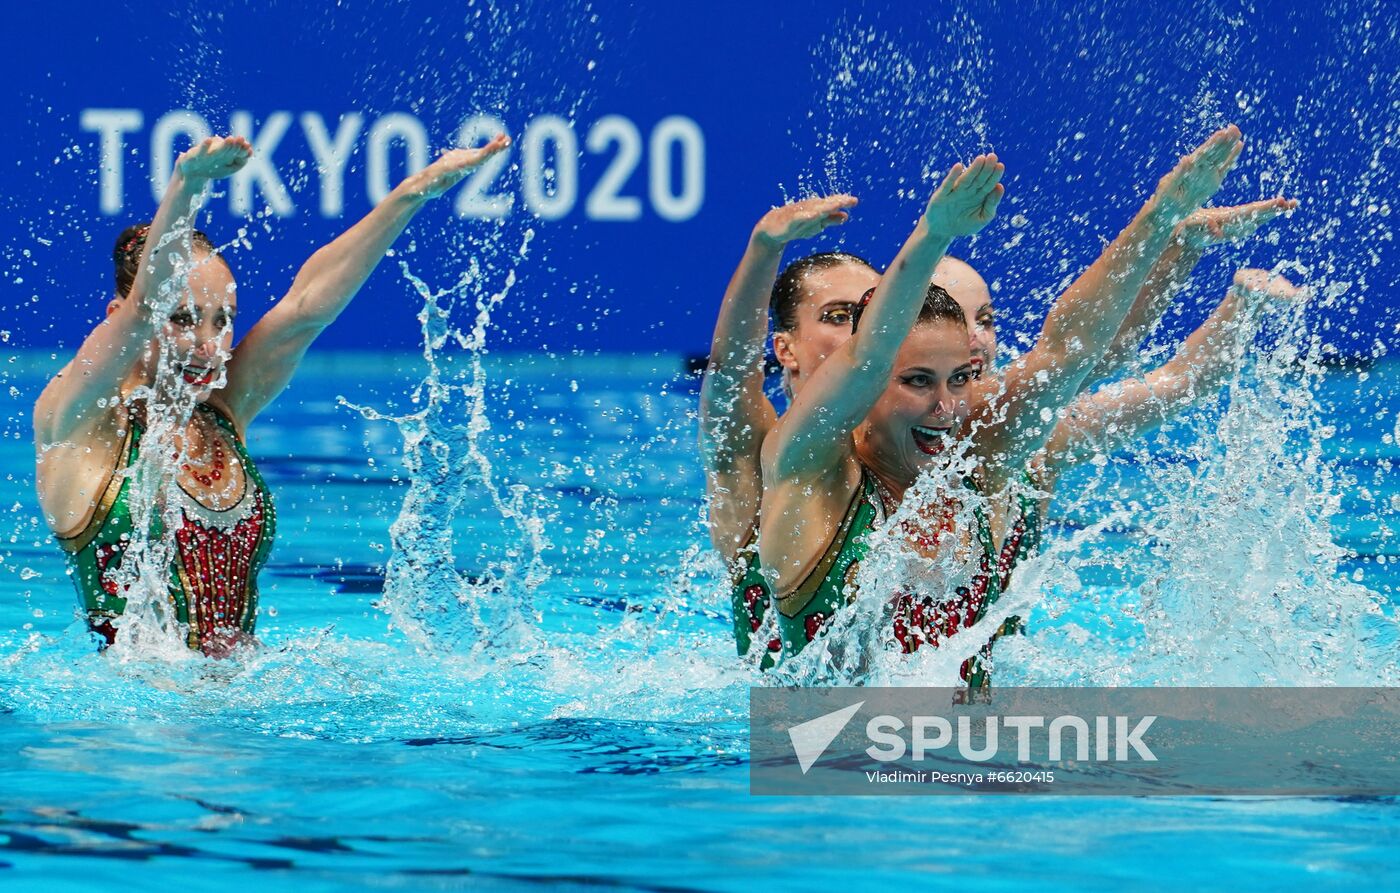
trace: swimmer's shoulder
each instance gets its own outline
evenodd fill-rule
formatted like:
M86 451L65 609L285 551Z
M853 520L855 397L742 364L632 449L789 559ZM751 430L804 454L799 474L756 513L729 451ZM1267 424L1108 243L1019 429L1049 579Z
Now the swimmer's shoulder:
M60 538L85 529L97 507L98 500L127 460L124 453L130 449L134 421L121 400L115 400L113 406L59 439L46 442L40 440L36 430L36 463L35 486L42 514L47 525Z

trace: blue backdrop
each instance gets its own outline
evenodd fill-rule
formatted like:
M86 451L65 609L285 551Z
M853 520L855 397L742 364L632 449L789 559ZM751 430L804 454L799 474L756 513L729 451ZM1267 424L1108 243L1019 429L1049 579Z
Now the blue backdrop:
M1286 192L1305 204L1269 237L1209 258L1172 323L1177 332L1201 319L1237 264L1300 263L1297 275L1323 288L1316 326L1332 350L1357 356L1400 343L1390 297L1397 267L1393 234L1400 42L1393 3L1283 4L1241 2L1107 5L989 2L619 4L615 2L288 2L155 4L87 1L11 9L2 109L10 158L0 164L4 290L0 310L7 347L73 347L97 318L111 288L110 243L125 224L150 217L168 159L201 130L245 132L264 160L212 198L201 226L228 250L239 279L242 319L252 319L284 290L302 259L368 209L373 197L434 151L501 122L517 142L507 163L421 215L400 244L400 258L432 285L449 286L477 259L488 287L518 275L490 337L497 348L704 352L720 294L755 219L773 203L814 190L848 189L862 198L854 220L811 246L841 245L883 263L893 254L931 189L931 170L991 147L1008 163L1008 198L998 223L958 250L984 270L1015 334L1032 334L1048 301L1121 227L1175 157L1219 125L1234 120L1245 130L1249 149L1220 200L1234 202ZM338 348L411 348L417 343L416 300L394 263L386 264L323 343ZM516 255L530 229L528 256Z

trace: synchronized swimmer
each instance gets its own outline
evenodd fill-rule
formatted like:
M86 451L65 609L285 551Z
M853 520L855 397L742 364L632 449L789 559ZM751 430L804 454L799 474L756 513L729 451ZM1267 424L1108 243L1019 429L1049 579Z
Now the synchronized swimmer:
M985 218L951 227L939 205L970 186L957 166L931 201L926 217L883 279L867 261L838 251L812 255L777 271L785 244L847 220L852 196L809 199L775 209L759 221L722 304L701 398L701 445L705 462L712 543L732 568L734 633L740 654L749 653L752 636L765 630L764 667L803 649L844 605L859 597L851 586L871 529L893 510L919 474L946 456L949 443L970 438L977 468L964 484L990 498L991 512L978 508L974 530L954 530L955 506L924 506L905 531L915 551L926 556L952 546L971 557L965 580L950 592L902 593L889 605L890 641L906 653L976 624L1008 583L1012 569L1036 545L1041 501L1067 466L1125 443L1214 391L1231 368L1230 333L1246 306L1265 298L1296 299L1302 291L1262 271L1244 270L1213 314L1163 367L1090 393L1089 385L1123 371L1207 246L1244 237L1297 202L1280 198L1229 208L1200 208L1218 188L1243 147L1238 130L1226 127L1176 166L1124 232L1054 305L1034 349L994 376L995 330L989 290L973 268L944 254L952 237L976 231ZM762 355L771 304L774 348L793 403L781 420L763 392ZM963 678L976 687L988 684L988 649L963 666ZM983 157L972 166L998 171L994 157ZM989 638L1018 627L1013 617ZM1065 419L1051 428L1040 419L1058 416ZM893 294L898 305L876 315ZM979 211L995 212L990 195Z
M44 518L64 549L89 625L109 645L119 637L133 582L121 562L137 537L129 470L139 457L154 405L174 408L175 430L162 446L172 454L158 465L163 492L179 504L152 513L150 537L166 537L174 552L168 570L169 607L190 648L218 657L252 641L257 617L257 579L276 535L273 498L244 445L248 425L288 384L310 344L347 306L398 236L426 202L441 195L510 142L500 134L482 148L451 150L401 183L364 218L308 259L285 294L235 347L232 343L237 304L233 270L208 237L192 228L193 215L208 184L236 173L251 158L252 148L242 137L209 138L180 155L153 222L124 230L115 246L116 290L103 320L86 338L75 356L45 387L34 410L38 493ZM175 530L162 531L161 520L178 517Z
M919 476L965 454L972 463L941 505L921 505L899 531L918 556L962 555L965 574L937 591L900 591L885 609L891 645L909 653L976 625L1009 584L1012 571L1038 545L1042 505L1065 468L1126 443L1215 391L1234 364L1232 330L1261 299L1299 299L1305 292L1262 270L1240 270L1224 299L1167 363L1145 374L1134 367L1139 348L1208 246L1244 238L1297 203L1283 198L1205 209L1244 147L1238 129L1228 126L1181 159L1114 242L1053 304L1034 348L998 371L994 307L986 283L973 267L948 255L954 239L973 235L995 218L1005 167L991 154L952 167L884 275L856 255L824 251L779 268L786 245L846 221L857 199L845 194L791 203L763 215L723 299L701 394L701 440L712 543L731 568L734 633L741 656L762 636L758 663L770 667L823 636L836 614L861 596L852 585L872 532L897 511ZM115 245L116 288L105 318L43 391L34 410L38 494L46 521L65 551L89 626L109 645L118 639L135 578L122 562L138 535L131 468L154 447L160 499L147 533L172 547L163 578L170 613L190 648L219 658L256 639L257 579L276 535L273 498L245 446L247 426L288 384L310 343L343 311L417 211L510 143L502 134L481 148L452 150L405 180L358 223L311 256L281 299L235 347L236 285L226 257L191 223L207 186L242 169L253 151L242 137L209 138L182 154L152 223L127 228ZM791 402L781 418L764 393L763 355L772 311L772 342ZM988 685L991 641L1021 628L1015 617L985 634L987 645L962 667L969 686ZM151 434L155 407L175 420L165 436Z

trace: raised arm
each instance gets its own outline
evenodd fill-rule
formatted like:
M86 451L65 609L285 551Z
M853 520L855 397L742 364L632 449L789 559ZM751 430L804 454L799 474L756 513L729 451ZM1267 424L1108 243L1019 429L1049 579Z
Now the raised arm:
M763 393L763 350L767 335L769 302L786 244L813 236L830 226L845 222L858 199L846 194L801 200L770 210L756 223L745 251L723 297L700 394L701 449L707 472L730 470L750 457L756 461L758 448L775 418L774 408Z
M508 138L500 134L483 147L448 151L426 168L404 180L365 217L340 236L314 253L298 272L288 293L268 312L238 345L228 365L228 384L220 394L239 423L245 425L286 387L310 344L345 309L402 231L428 201L442 195L463 179L474 168L509 145Z
M993 154L977 157L966 169L956 163L935 192L913 233L888 267L861 318L859 330L823 363L800 393L764 447L764 467L775 479L796 480L831 472L850 449L850 433L864 419L888 383L896 356L918 317L932 273L954 238L978 232L993 218L1004 191L1000 181L1005 169Z
M251 147L242 137L214 138L205 139L176 158L169 184L146 236L137 274L126 297L117 296L108 306L107 317L88 335L75 356L46 387L36 404L34 418L36 441L40 447L69 439L76 430L107 413L98 401L115 394L180 297L181 265L191 262L189 238L194 213L211 181L227 177L243 167L251 156Z
M1185 340L1171 360L1144 376L1109 385L1092 395L1081 396L1071 407L1069 416L1058 424L1045 448L1045 478L1041 483L1048 488L1069 465L1115 450L1151 431L1189 407L1213 395L1233 375L1243 357L1239 335L1258 308L1271 301L1284 303L1306 300L1309 290L1295 286L1283 277L1260 269L1238 270L1232 286L1210 317Z
M830 226L845 222L857 199L845 194L801 200L770 210L758 221L722 301L700 394L700 446L705 472L711 542L728 560L744 545L757 518L762 488L759 452L763 441L776 419L775 410L763 391L763 350L767 335L769 303L785 246L792 241L813 236Z
M1051 308L1035 347L1009 366L1002 382L990 384L980 398L973 419L977 449L987 461L987 468L1014 475L1050 436L1053 426L1046 421L1072 401L1087 376L1100 361L1120 328L1149 271L1166 246L1175 227L1215 193L1243 147L1239 131L1233 125L1217 132L1161 179L1152 197L1088 270L1078 278Z
M1202 208L1193 213L1177 227L1172 239L1149 272L1142 288L1107 353L1085 380L1085 385L1116 375L1125 370L1137 359L1140 346L1153 332L1165 311L1207 249L1226 242L1242 242L1273 219L1298 207L1296 200L1279 197L1235 206Z

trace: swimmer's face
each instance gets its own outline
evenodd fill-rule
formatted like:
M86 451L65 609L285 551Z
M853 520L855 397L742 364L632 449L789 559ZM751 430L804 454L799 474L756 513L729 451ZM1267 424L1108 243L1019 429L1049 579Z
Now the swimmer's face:
M899 350L889 384L861 425L858 452L862 461L890 479L910 484L930 459L944 454L960 434L969 413L969 398L977 373L968 346L968 334L964 327L950 321L918 322Z
M968 264L955 258L944 257L935 270L932 282L944 288L963 310L967 326L971 352L981 370L990 370L993 364L997 347L994 312L992 307L990 291L984 279Z
M174 370L175 380L162 383L174 389L186 388L197 401L205 399L224 379L224 367L231 353L233 338L233 323L237 308L235 281L228 267L212 255L202 254L190 274L188 291L167 317L162 336L151 340L143 356L141 371L144 381L153 381L163 341L169 370ZM109 306L109 314L116 305Z
M774 333L774 350L776 357L787 371L791 388L795 394L821 363L851 337L851 311L865 292L879 283L879 274L862 264L844 263L834 267L812 271L803 278L803 298L797 308L797 323L790 331Z

